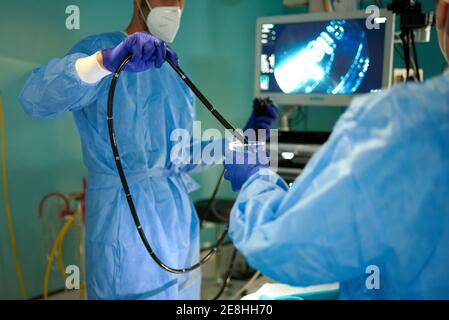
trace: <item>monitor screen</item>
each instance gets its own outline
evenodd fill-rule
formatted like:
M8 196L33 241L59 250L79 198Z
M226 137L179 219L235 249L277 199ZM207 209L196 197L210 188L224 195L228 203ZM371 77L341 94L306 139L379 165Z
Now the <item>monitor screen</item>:
M316 21L285 23L275 23L264 21L258 25L260 34L260 55L258 91L263 94L302 95L350 95L368 93L377 91L385 87L385 52L393 47L385 48L387 31L387 18L378 18L376 28L368 28L366 17L353 19L331 19Z

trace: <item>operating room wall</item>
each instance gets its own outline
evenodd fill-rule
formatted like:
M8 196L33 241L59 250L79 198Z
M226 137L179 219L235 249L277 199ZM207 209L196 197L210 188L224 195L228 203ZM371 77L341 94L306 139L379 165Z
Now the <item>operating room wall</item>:
M83 166L78 135L70 114L65 115L54 121L32 119L24 113L18 99L19 93L32 69L54 57L62 56L75 42L93 32L99 32L125 24L125 15L130 13L128 6L122 5L120 9L105 13L106 1L77 1L83 10L82 26L80 31L68 31L65 27L65 10L67 5L76 1L40 1L24 0L22 1L1 1L0 6L0 89L5 108L6 144L10 200L17 241L28 297L35 297L42 294L44 269L46 262L41 222L37 213L39 201L46 193L56 191L65 193L82 190L81 180L85 173ZM0 298L12 299L20 297L7 228L2 195L0 223ZM50 291L61 288L62 278L55 271L51 276ZM72 262L69 257L66 262Z
M81 190L81 179L86 173L83 166L79 138L71 116L67 114L55 120L43 120L33 119L25 115L18 100L19 93L33 67L46 62L53 57L61 57L76 42L88 35L109 31L124 30L132 13L132 0L122 0L19 0L21 1L0 1L0 90L5 109L7 158L10 197L17 240L28 296L35 297L42 294L44 268L46 263L41 222L37 215L37 207L42 196L49 192L56 191L64 193ZM256 18L260 16L294 13L302 10L285 8L280 0L187 0L181 31L174 47L179 54L183 68L189 73L198 85L229 119L238 126L243 126L250 112L253 98L255 29ZM0 200L0 298L14 299L20 296L5 216L3 195ZM330 130L342 109L321 108L309 110L308 130ZM437 44L434 40L430 45L420 45L418 49L427 76L438 74L443 65ZM222 168L214 168L206 173L196 174L195 179L201 184L201 189L191 195L195 199L206 198L210 196ZM78 5L81 10L81 29L70 31L65 28L65 9L70 4ZM218 123L198 104L198 119L203 122L203 128L219 127ZM61 288L62 278L54 272L49 290ZM235 197L227 183L221 197ZM432 1L424 0L425 4L429 10Z

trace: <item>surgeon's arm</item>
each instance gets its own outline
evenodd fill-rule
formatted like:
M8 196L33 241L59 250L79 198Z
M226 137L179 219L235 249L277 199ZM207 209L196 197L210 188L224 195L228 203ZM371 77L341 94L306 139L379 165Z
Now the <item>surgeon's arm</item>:
M72 49L66 56L61 59L54 59L42 66L35 68L25 84L20 96L20 100L27 114L37 117L46 118L54 118L68 111L76 111L92 103L96 99L101 84L101 80L110 73L102 67L98 60L97 50L98 44L94 39L88 39L83 41Z
M370 147L376 148L378 146L356 145L345 127L352 126L351 116L347 116L340 124L328 143L315 155L302 175L289 191L283 180L277 174L266 175L269 170L265 169L254 175L245 183L232 212L230 235L238 249L246 256L250 264L275 280L294 285L311 285L341 281L364 274L364 262L359 245L359 237L364 236L359 222L362 216L369 226L375 225L376 215L363 190L359 185L352 169L365 154L371 154Z

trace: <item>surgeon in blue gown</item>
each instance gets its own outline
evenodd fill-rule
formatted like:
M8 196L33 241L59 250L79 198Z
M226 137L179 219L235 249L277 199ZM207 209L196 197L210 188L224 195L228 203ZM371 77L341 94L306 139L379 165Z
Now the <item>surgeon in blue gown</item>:
M303 286L340 282L340 299L449 299L449 74L444 74L421 84L411 83L398 86L388 91L355 99L347 111L338 122L330 139L314 157L290 189L283 179L263 165L226 165L226 178L232 182L234 190L241 190L231 216L230 236L239 250L246 256L250 264L275 280L292 285ZM438 9L438 25L440 42L445 56L449 55L448 1L441 0Z
M117 172L108 137L107 120L107 102L112 73L127 53L134 53L133 59L122 74L116 89L114 115L117 138L123 164L142 225L156 253L163 262L174 268L189 267L199 261L199 225L197 215L188 194L195 186L187 173L206 168L202 163L181 165L174 163L170 156L174 143L170 138L173 130L184 129L191 132L195 115L193 94L168 64L164 63L166 54L176 60L176 55L164 43L173 41L178 29L184 0L136 0L133 20L125 33L119 32L103 34L89 37L76 44L64 58L52 60L47 64L35 69L26 84L20 98L26 112L35 117L54 118L66 112L72 112L81 137L84 161L88 169L88 179L86 225L86 254L88 299L200 299L200 270L182 275L174 275L162 269L151 259L140 239L130 213ZM203 148L214 142L198 142Z

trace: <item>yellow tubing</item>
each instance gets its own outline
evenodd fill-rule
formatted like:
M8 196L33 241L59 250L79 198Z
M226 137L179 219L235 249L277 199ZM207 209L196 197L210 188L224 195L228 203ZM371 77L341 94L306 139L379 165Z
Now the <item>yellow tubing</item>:
M69 276L65 273L65 264L63 260L63 252L64 242L66 237L66 233L59 239L57 247L58 259L58 265L60 273L62 274L65 279ZM85 294L86 286L85 282L83 280L80 285L80 293L79 291L80 300L85 300L86 296Z
M65 240L65 233L64 236L59 239L57 246L57 252L58 264L59 270L63 277L66 278L67 278L67 276L65 272L65 265L64 263L62 254L64 242Z
M330 0L325 0L325 10L328 12L333 12L333 10Z
M73 217L68 217L67 220L61 229L57 236L53 245L49 259L47 265L44 280L44 300L48 300L48 289L49 279L51 271L51 267L53 263L55 255L61 242L63 242L63 240L69 229L73 223L74 221Z
M44 291L44 299L48 299L48 284L51 270L51 266L54 260L54 256L55 256L57 252L57 260L58 268L60 272L65 279L67 278L67 274L65 272L65 264L63 260L63 251L65 239L70 226L75 222L75 218L71 216L67 219L71 220L71 222L67 221L66 224L71 224L66 228L62 227L56 238L54 242L54 246L56 251L52 251L49 258L50 271L46 272L45 278ZM80 285L80 299L83 300L86 298L85 292L86 286L84 280ZM69 201L74 199L78 196L69 196ZM48 271L48 265L46 270Z
M6 154L6 137L4 119L4 113L2 101L0 96L0 118L1 136L1 140L2 148L1 146L2 172L2 177L4 196L4 203L11 244L12 248L12 252L14 256L15 262L15 266L19 284L21 295L23 300L27 300L27 295L25 287L24 282L20 260L17 248L13 222L9 200L7 177Z

